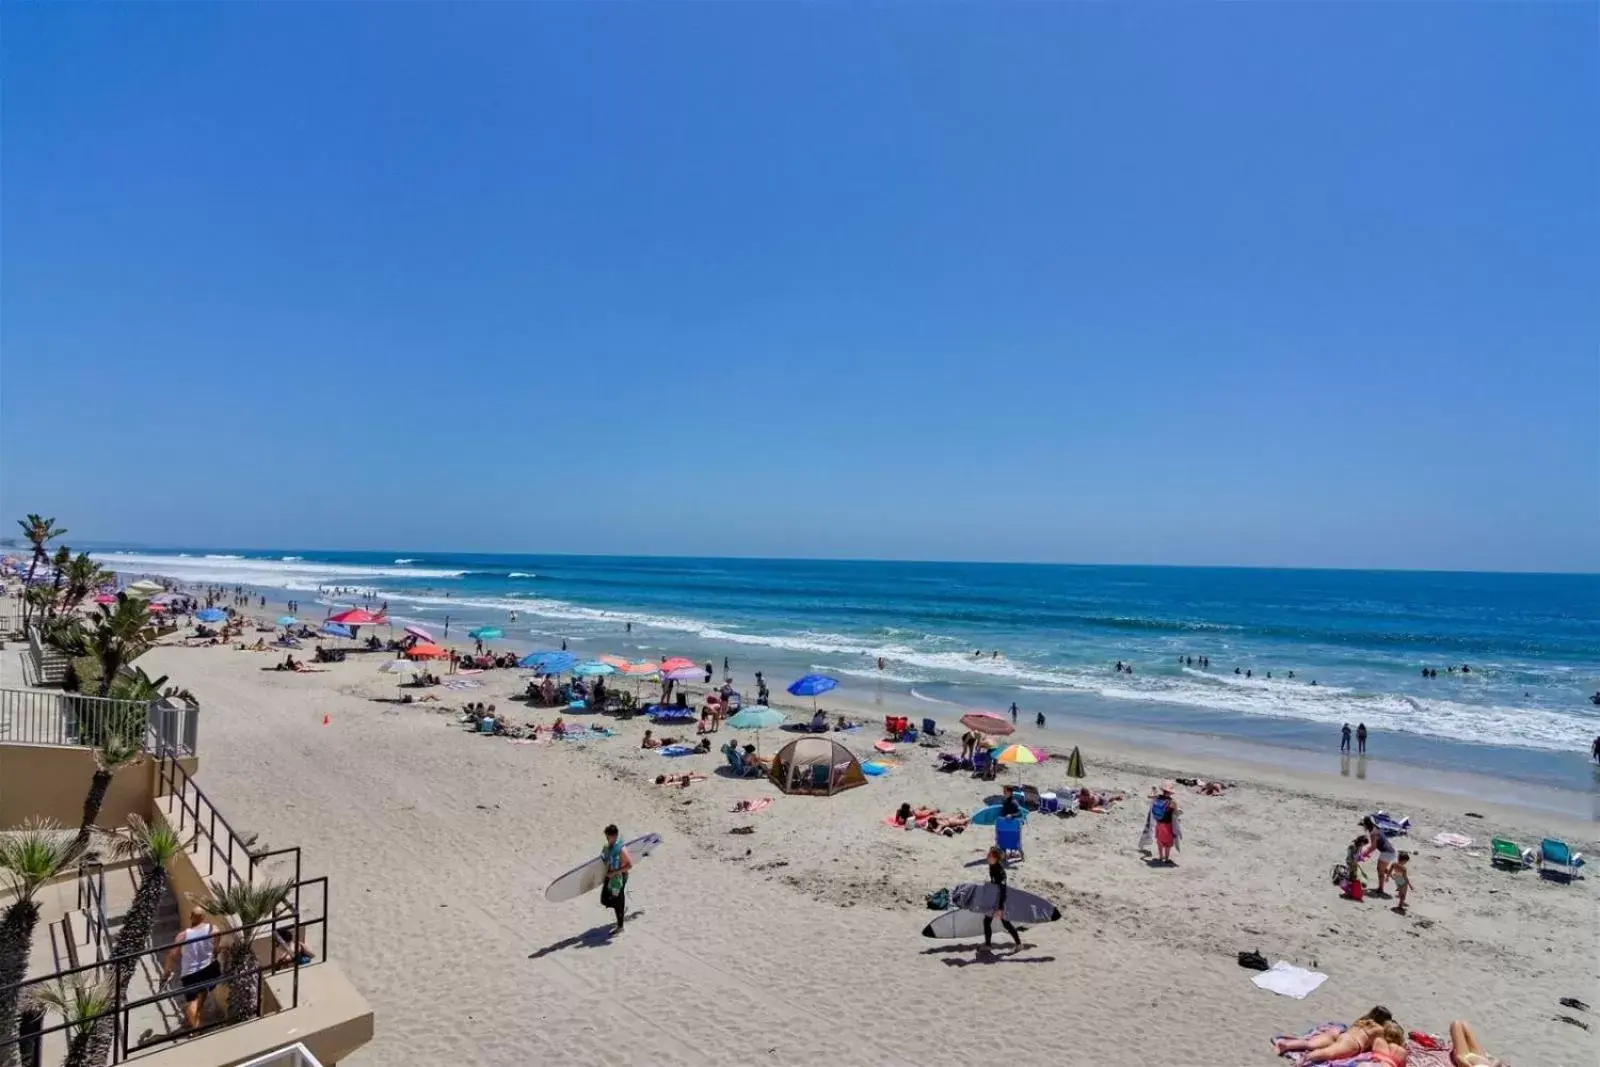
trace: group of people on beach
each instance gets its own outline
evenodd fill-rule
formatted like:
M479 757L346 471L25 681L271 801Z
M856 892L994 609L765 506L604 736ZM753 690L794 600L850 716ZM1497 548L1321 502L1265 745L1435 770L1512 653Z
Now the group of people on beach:
M1274 1049L1280 1056L1293 1056L1297 1064L1304 1065L1364 1059L1382 1067L1406 1067L1409 1056L1408 1036L1386 1007L1378 1005L1348 1026L1336 1023L1323 1025L1302 1038L1280 1038L1274 1041ZM1455 1020L1450 1025L1449 1063L1454 1067L1504 1067L1503 1063L1488 1053L1465 1020ZM1437 1043L1425 1035L1413 1034L1413 1040L1426 1047L1437 1047Z

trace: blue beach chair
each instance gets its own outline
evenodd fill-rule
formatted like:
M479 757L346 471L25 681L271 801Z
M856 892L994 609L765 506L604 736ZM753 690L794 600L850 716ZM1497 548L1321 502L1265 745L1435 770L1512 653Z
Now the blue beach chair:
M1568 882L1575 878L1584 861L1581 853L1574 852L1566 842L1545 837L1541 843L1537 862L1542 876Z
M996 821L996 844L1007 858L1013 854L1020 860L1024 858L1022 839L1022 830L1023 820L1019 818L1001 818Z

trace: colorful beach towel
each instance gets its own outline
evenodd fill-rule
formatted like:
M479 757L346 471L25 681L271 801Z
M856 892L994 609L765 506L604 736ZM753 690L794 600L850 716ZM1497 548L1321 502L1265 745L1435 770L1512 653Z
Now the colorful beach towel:
M657 750L660 755L670 757L679 757L694 754L696 750L694 746L678 744L663 747Z
M1472 838L1466 835L1449 832L1440 832L1433 837L1433 843L1437 845L1460 848L1468 848L1472 843Z

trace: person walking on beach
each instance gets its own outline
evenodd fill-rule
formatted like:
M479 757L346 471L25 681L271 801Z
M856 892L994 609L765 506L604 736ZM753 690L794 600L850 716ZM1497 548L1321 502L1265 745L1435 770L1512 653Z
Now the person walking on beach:
M1377 888L1374 895L1383 895L1386 881L1390 878L1392 868L1398 861L1398 854L1392 842L1376 824L1372 817L1368 816L1361 821L1361 828L1367 832L1370 849L1377 853Z
M993 922L998 919L1007 933L1012 936L1014 943L1014 951L1021 951L1022 942L1019 931L1004 915L1007 898L1007 875L1004 863L1004 854L997 844L990 847L987 856L990 882L997 887L995 906L993 910L984 916L984 951L992 951Z
M1040 728L1044 727L1046 721L1044 713L1041 711L1036 714L1036 726Z
M1346 753L1350 752L1352 731L1350 724L1347 722L1342 725L1341 736L1340 751Z
M1012 702L1010 706L1010 716L1013 725L1017 724L1019 709L1016 702Z
M1368 735L1368 730L1364 723L1359 723L1356 731L1357 749L1359 755L1365 755Z
M1181 840L1178 819L1181 813L1174 796L1175 786L1172 782L1164 782L1152 792L1145 830L1139 842L1140 850L1147 849L1152 839L1157 849L1157 864L1172 865L1171 851Z
M600 855L606 866L607 877L601 891L601 904L614 910L616 921L613 935L621 933L624 929L626 901L625 897L627 880L632 866L631 858L619 839L619 832L615 823L604 827L605 845Z

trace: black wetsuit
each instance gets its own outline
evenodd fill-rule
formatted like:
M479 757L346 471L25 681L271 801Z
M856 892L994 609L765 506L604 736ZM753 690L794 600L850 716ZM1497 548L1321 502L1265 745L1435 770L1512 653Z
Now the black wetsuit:
M992 928L994 911L999 911L1002 916L1001 923L1004 928L1013 938L1016 944L1020 947L1021 943L1020 933L1012 923L1003 917L1004 909L1007 899L1007 887L1006 872L1003 862L993 863L989 863L989 874L991 882L998 886L998 891L995 909L984 916L985 947L992 945Z

